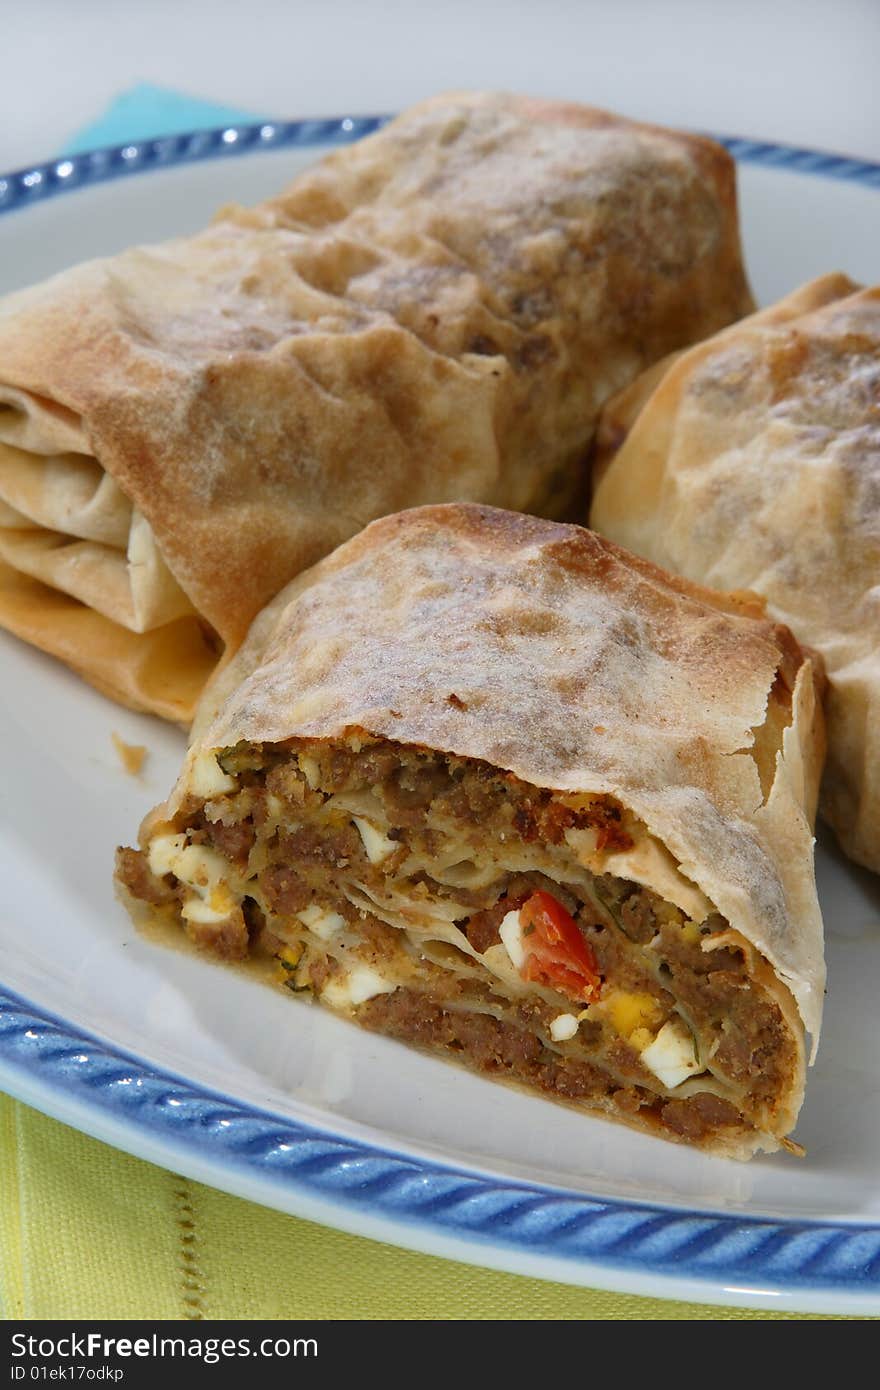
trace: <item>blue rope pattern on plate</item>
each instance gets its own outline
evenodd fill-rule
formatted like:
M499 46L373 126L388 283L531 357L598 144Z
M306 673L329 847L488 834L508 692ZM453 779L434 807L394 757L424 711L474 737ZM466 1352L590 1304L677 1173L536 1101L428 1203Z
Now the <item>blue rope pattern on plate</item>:
M391 118L387 114L233 125L140 141L69 156L0 176L0 213L76 188L136 173L214 158L229 157L262 149L310 147L350 143L377 130Z
M71 156L0 175L0 214L62 192L127 175L180 164L247 153L258 149L308 147L350 143L375 131L390 119L388 114L240 124L141 141ZM880 164L798 147L712 134L738 161L847 181L880 189Z
M589 1197L471 1173L328 1134L296 1121L258 1110L150 1067L45 1013L12 994L0 994L0 1057L7 1065L105 1113L135 1130L147 1131L193 1155L204 1155L343 1206L454 1236L534 1253L671 1276L782 1288L858 1293L880 1292L880 1226L773 1220L721 1214L691 1213ZM268 149L347 144L380 128L387 115L237 125L138 142L60 159L0 176L0 214L81 187L154 169ZM790 146L715 135L738 161L880 187L880 164Z
M226 1166L353 1210L460 1238L548 1256L670 1276L761 1287L868 1294L880 1290L880 1227L681 1211L616 1200L602 1200L511 1179L492 1178L425 1159L418 1159L319 1130L294 1119L261 1111L157 1069L33 1007L15 994L0 993L0 1053L8 1069L29 1075L143 1133L172 1144L179 1155L208 1156Z

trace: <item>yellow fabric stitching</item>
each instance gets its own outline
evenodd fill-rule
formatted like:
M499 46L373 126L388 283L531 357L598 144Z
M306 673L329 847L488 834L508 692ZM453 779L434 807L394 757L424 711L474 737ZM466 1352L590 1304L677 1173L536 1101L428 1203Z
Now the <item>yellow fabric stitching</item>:
M327 1229L211 1189L124 1154L7 1099L0 1099L0 1217L2 1299L7 1315L34 1319L171 1318L190 1320L228 1319L513 1319L805 1320L824 1316L700 1306L553 1284L489 1269L472 1268Z
M204 1278L199 1261L199 1246L192 1189L185 1178L169 1174L172 1182L172 1196L174 1215L179 1231L179 1264L183 1310L182 1317L189 1320L201 1320L205 1317L203 1302L205 1290Z

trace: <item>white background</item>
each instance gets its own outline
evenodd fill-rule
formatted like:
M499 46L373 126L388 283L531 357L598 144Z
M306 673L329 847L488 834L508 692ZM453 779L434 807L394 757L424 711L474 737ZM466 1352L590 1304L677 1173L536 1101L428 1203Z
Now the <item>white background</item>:
M52 157L117 94L140 80L167 85L219 102L277 116L390 111L432 92L451 87L501 87L586 101L659 122L781 140L880 159L880 3L876 0L535 0L360 0L130 0L0 0L0 170Z

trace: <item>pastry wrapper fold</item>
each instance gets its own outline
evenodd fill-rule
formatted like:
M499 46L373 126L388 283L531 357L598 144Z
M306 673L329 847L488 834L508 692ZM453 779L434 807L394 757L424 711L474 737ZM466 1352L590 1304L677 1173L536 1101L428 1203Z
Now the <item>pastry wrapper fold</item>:
M372 137L329 155L278 195L251 209L228 206L205 232L78 266L0 302L0 624L65 660L121 702L187 722L207 675L236 649L257 612L285 583L374 518L413 504L466 499L559 515L577 494L599 406L651 361L722 326L752 307L740 257L732 160L710 141L635 124L586 107L465 93L422 103Z
M802 287L783 300L651 370L607 405L600 430L591 524L611 538L667 568L705 585L753 590L766 598L768 611L823 657L827 673L828 756L820 807L850 858L880 872L880 289L862 289L841 274L831 274Z

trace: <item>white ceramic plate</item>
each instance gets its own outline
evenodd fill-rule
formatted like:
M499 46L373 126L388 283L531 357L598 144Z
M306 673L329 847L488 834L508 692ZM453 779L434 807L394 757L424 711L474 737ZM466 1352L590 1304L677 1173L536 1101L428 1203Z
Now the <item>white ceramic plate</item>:
M0 700L0 1085L35 1106L134 1153L265 1204L385 1240L470 1261L592 1286L762 1307L880 1312L880 1054L876 1045L876 997L880 973L880 881L845 864L829 844L819 849L819 883L828 932L829 993L824 1036L797 1134L809 1151L802 1163L782 1154L743 1165L704 1157L508 1090L359 1030L236 972L152 944L136 935L110 890L113 846L133 841L141 814L168 792L183 750L183 736L157 721L131 714L104 700L54 661L2 634ZM278 188L328 143L353 138L377 123L356 120L255 127L151 142L0 178L0 292L27 283L80 259L201 226L224 200L252 201ZM731 140L738 157L747 257L757 295L764 302L833 267L874 280L880 229L880 167ZM110 741L112 731L151 750L142 780L125 775Z

